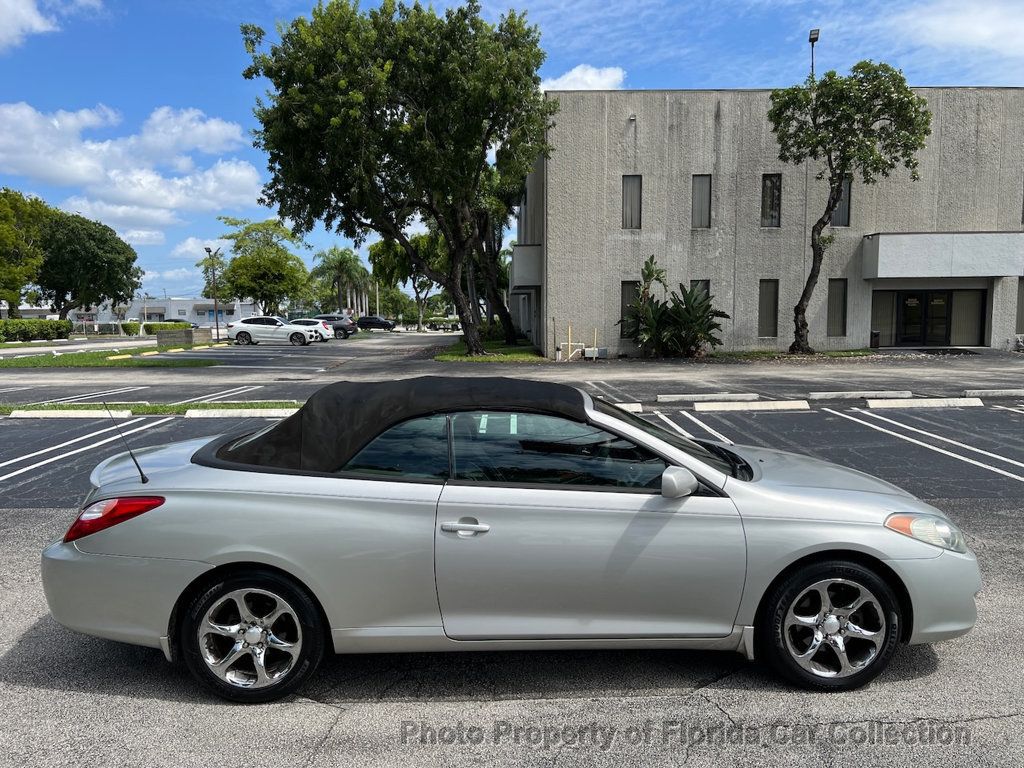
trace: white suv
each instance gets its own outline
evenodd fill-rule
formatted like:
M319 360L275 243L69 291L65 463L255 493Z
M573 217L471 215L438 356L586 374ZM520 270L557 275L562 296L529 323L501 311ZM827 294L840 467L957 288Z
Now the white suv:
M227 337L239 344L253 344L264 342L290 343L295 346L303 346L316 340L316 329L312 327L291 324L283 318L270 316L261 316L248 318L227 324Z

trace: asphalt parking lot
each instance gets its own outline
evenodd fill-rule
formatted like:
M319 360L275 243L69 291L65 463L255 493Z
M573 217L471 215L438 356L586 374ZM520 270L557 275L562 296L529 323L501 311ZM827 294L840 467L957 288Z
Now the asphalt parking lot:
M949 513L964 530L981 563L984 581L977 628L964 638L943 644L901 649L888 672L865 689L845 694L813 694L788 688L757 666L729 653L630 651L343 656L329 660L303 694L259 708L227 705L203 693L182 668L167 664L160 653L81 636L59 627L48 615L39 580L38 552L67 528L96 462L122 449L108 419L0 420L0 612L0 680L6 725L0 732L0 756L10 765L96 764L185 765L260 763L284 765L440 765L497 762L522 765L780 764L863 765L940 761L952 765L1020 765L1023 760L1024 649L1019 641L1021 575L1024 570L1024 402L1007 398L974 408L912 409L869 413L857 403L825 402L806 411L701 413L684 404L657 404L657 391L674 391L670 384L639 386L607 377L583 385L608 399L644 402L644 417L698 437L777 447L839 462L899 484ZM143 386L125 399L251 399L302 398L323 381L249 383L204 381L199 385L120 382L122 387ZM122 423L133 446L153 445L265 423L261 420L137 417ZM30 390L22 403L67 397L96 401L90 387L60 388ZM787 394L771 388L764 399Z

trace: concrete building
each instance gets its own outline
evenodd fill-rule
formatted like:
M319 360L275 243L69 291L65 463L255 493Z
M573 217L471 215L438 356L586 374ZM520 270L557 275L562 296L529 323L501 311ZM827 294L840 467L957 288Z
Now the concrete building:
M69 319L76 323L94 323L103 324L116 322L120 319L145 322L184 322L195 323L201 326L214 326L214 301L206 298L192 298L166 297L162 298L133 299L120 318L114 312L109 303L99 307L80 308L69 312ZM220 325L255 315L254 303L250 301L241 302L237 300L230 302L220 302L218 308Z
M792 313L810 268L810 229L828 197L826 183L815 179L816 167L782 164L767 117L769 90L597 91L549 92L561 104L548 138L555 149L528 177L512 259L510 305L518 324L549 357L567 340L570 324L574 340L608 347L611 355L637 353L617 324L635 293L643 261L652 254L668 273L670 287L701 281L732 319L722 322L726 349L786 349L793 338ZM808 313L813 347L820 349L867 348L872 330L879 332L881 346L947 345L1013 347L1024 323L1024 88L921 88L934 118L928 145L920 154L920 182L902 169L870 186L853 179L827 233L833 236Z

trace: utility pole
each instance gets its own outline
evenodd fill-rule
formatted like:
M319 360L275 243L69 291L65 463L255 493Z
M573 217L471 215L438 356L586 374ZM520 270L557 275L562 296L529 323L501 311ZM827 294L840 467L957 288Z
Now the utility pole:
M380 314L379 291L379 282L375 281L376 303L376 315L379 316Z
M216 259L220 253L220 247L213 251L208 245L205 249L208 256L211 273L211 279L214 304L215 326L215 340L219 342L219 312L218 291L216 271Z
M810 72L812 80L814 77L814 47L819 38L820 30L816 28L810 30L808 40L811 47L811 67Z

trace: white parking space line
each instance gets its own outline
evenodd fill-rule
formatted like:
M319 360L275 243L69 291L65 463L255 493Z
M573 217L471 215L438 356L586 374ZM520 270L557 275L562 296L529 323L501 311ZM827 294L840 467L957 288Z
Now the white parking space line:
M705 431L724 443L731 444L735 444L731 440L712 428L696 417L691 413L687 411L679 411L683 416L691 420Z
M133 387L124 387L116 389L50 399L31 403L28 405L37 405L59 403L79 402L96 398L106 398L110 396L123 394L148 388L148 386L135 386Z
M1024 408L1019 408L1003 406L995 405L994 408L1021 414L1024 414Z
M605 381L597 381L596 383L602 386L606 389L620 396L627 401L635 401L638 399L623 390Z
M865 416L888 423L906 430L927 436L932 438L990 458L1005 462L1019 467L1024 468L1024 462L1017 461L982 449L977 448L949 438L915 427L906 424L859 408L852 409Z
M171 416L160 419L121 433L73 450L43 460L1 476L0 481L4 481L11 478L45 465L56 462L77 454L94 449L103 445L142 431L148 430L172 420L176 417Z
M829 408L824 408L823 411L860 424L869 428L938 453L988 470L1011 479L1024 482L1024 477L984 463L929 444L911 437L903 435L865 420L842 413Z
M98 430L62 443L52 446L21 456L0 463L0 467L2 467L21 462L65 447L86 440L91 439L101 434L107 433L119 428L143 421L143 418L136 418L125 422L117 426L113 426Z
M257 390L264 387L264 385L253 385L244 387L240 390L233 393L211 396L199 402L211 403L216 402L223 399L223 398L240 395Z
M246 391L250 391L257 387L238 386L224 390L174 402L170 405L178 405L196 402L208 402L225 397L229 397L237 394L241 394Z
M678 432L684 436L692 439L694 436L659 411L653 411L654 415L669 425L673 430Z
M0 394L5 393L9 393L28 390L31 387L12 387L10 388L0 389Z
M606 397L614 403L622 402L622 398L620 398L604 387L600 386L600 382L590 381L586 381L585 383L603 397Z

